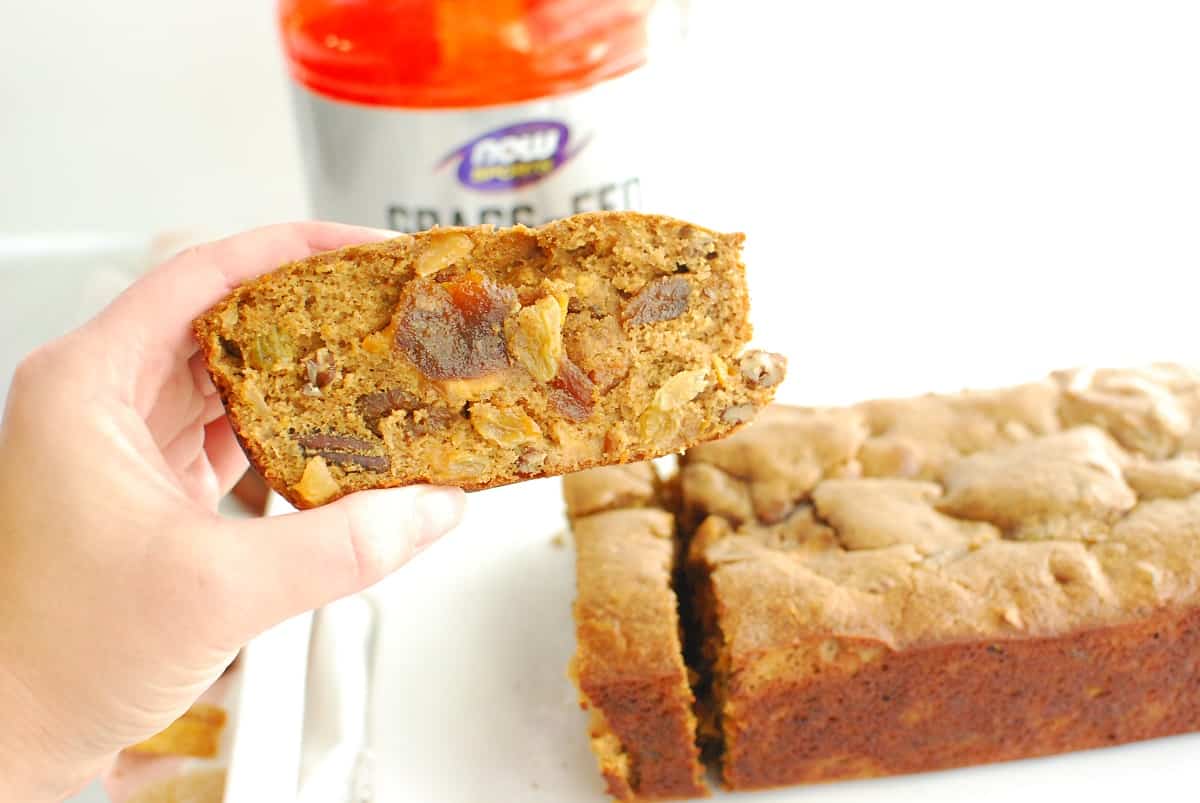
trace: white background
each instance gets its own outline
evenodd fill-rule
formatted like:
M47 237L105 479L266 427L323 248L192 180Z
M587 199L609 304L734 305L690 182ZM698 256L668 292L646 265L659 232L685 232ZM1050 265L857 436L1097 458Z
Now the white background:
M760 338L793 359L785 398L818 403L870 393L904 393L1020 379L1081 361L1124 363L1157 357L1197 361L1196 295L1200 255L1200 16L1196 3L1099 0L744 2L694 1L693 39L683 78L664 101L668 119L646 118L647 127L669 134L673 146L661 158L676 174L662 210L712 226L745 229ZM0 1L0 232L10 248L36 234L147 233L180 228L225 231L304 215L303 184L270 2L243 0Z

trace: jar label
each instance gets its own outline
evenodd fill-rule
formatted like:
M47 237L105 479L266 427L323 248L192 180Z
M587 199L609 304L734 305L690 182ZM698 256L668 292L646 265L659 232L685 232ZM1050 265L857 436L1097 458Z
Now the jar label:
M646 84L642 69L577 93L516 104L469 109L421 110L368 106L332 100L294 83L293 89L313 212L318 218L411 232L435 226L538 224L580 212L640 208L647 139L638 129L638 115Z

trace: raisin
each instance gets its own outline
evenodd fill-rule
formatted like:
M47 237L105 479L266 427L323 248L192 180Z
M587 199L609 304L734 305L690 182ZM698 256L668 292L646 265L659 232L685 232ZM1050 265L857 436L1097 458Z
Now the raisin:
M396 314L395 345L429 380L478 378L509 367L509 357L502 329L503 321L516 305L516 292L511 288L499 286L475 270L440 283L432 278L409 282L402 293Z
M223 336L219 336L219 342L226 355L240 361L243 357L241 348L236 342L226 338Z
M649 283L623 306L622 319L629 325L639 325L675 319L687 310L691 286L686 278L681 275L659 277Z
M248 349L242 352L250 367L260 371L272 371L278 368L291 365L295 358L295 344L291 337L276 326L272 326L265 332L255 336Z
M594 406L594 384L588 377L565 353L560 363L558 374L550 384L548 398L551 405L557 412L570 420L578 422L586 420L590 417Z

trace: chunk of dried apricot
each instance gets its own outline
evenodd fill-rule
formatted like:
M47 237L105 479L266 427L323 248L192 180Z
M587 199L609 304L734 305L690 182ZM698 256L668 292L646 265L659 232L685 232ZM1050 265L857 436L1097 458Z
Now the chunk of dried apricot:
M395 315L395 345L428 379L439 380L481 377L508 367L509 357L502 329L503 322L516 305L516 293L512 288L500 286L476 270L440 282L430 278L409 282L402 291Z

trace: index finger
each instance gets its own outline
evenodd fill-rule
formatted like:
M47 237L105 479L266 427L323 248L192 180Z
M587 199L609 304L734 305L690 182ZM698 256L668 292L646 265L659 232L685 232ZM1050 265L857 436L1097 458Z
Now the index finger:
M254 230L184 251L156 268L133 284L96 318L96 323L121 341L122 352L135 360L125 374L139 386L157 388L157 381L197 349L191 333L192 321L244 282L286 264L324 251L397 237L398 233L341 224L309 222L277 225ZM135 399L145 395L134 392Z

